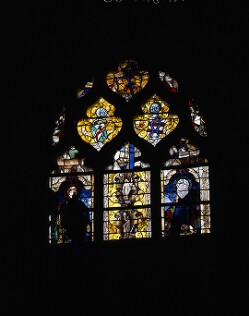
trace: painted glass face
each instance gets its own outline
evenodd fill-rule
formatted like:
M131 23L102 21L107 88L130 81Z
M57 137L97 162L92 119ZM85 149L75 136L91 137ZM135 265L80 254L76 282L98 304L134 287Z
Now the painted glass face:
M191 183L186 179L182 178L178 179L180 180L177 180L175 184L176 190L177 195L182 199L183 198L189 193L189 188Z

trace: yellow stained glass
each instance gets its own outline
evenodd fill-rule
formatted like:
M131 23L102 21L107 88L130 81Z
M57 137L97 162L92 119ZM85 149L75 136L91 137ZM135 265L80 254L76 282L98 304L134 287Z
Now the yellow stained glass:
M142 171L140 172L122 172L113 174L109 174L104 177L104 184L105 182L104 191L104 207L126 207L131 205L136 206L150 204L150 171Z
M136 170L149 167L149 165L138 160L141 155L140 150L130 143L127 143L114 154L114 164L107 167L106 170L113 170L103 175L103 182L104 186L103 191L103 204L104 208L103 217L103 236L104 240L139 238L151 238L151 210L149 206L151 205L151 178L150 171L142 170Z
M133 118L133 123L134 129L137 135L150 143L155 146L166 136L171 133L175 129L179 122L179 118L176 114L172 114L168 113L170 106L167 102L163 101L160 97L154 94L146 103L142 105L143 115L139 115Z
M138 238L147 238L151 237L151 212L149 208L140 208L135 210L133 209L124 209L112 211L104 211L104 240L112 240Z
M98 101L88 108L86 112L88 118L81 119L77 124L77 130L82 140L91 145L98 151L107 143L117 136L122 127L122 119L114 116L115 106L111 104L101 97Z
M122 61L119 65L118 70L109 72L106 77L107 84L112 91L119 94L128 101L129 101L131 97L143 89L148 82L149 78L149 73L145 70L139 70L137 62L130 59Z

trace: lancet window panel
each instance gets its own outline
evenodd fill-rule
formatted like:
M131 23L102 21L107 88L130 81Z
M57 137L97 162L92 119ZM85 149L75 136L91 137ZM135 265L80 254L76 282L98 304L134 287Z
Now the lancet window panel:
M170 159L164 164L165 168L161 171L161 225L162 237L167 237L211 233L210 194L209 168L207 159L199 158L200 149L185 139L181 139L179 147L173 146L170 150L170 154L175 159Z
M54 195L54 202L49 213L49 230L48 235L49 243L54 244L67 244L77 239L78 241L87 242L94 240L94 174L92 169L84 165L84 158L81 158L78 151L73 145L69 149L57 158L57 168L51 172L49 179L49 187Z
M142 154L138 149L128 142L114 155L114 163L106 168L107 172L103 175L103 205L104 209L103 214L103 239L106 240L126 239L137 238L151 238L151 170L146 170L149 166L149 165L140 161L138 157Z

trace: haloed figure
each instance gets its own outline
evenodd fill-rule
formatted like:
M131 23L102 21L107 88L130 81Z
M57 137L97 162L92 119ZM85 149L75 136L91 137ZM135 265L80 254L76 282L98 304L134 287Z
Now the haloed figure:
M159 103L155 102L150 107L150 111L152 114L150 118L149 119L148 134L149 138L159 138L163 128L165 124L165 120L159 115L160 109L161 111L161 106Z
M166 212L165 225L165 230L167 231L167 235L179 235L190 234L193 232L193 228L197 229L198 215L198 206L194 202L196 199L196 195L198 192L197 188L197 184L192 183L192 182L188 176L181 176L173 181L171 188L166 194L167 201L170 201L176 203L175 205L169 207ZM195 187L193 191L193 186Z
M79 243L85 241L90 240L91 236L91 226L89 212L88 208L79 198L80 189L76 185L72 185L67 188L66 194L68 198L63 207L61 219L62 225L65 230L66 235L72 243Z
M108 113L106 109L102 108L98 108L96 112L97 118L92 122L91 127L91 131L95 141L103 143L107 138L107 132L106 127L107 121L105 118L105 116L106 118Z

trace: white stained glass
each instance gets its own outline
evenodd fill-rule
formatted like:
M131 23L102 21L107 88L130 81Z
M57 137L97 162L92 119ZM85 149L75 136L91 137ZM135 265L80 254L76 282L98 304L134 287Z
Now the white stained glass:
M199 174L201 178L208 178L209 176L209 166L200 166L202 167L198 167L199 171Z
M135 172L131 174L126 172L118 173L114 174L104 175L104 208L115 207L120 207L124 205L145 205L151 203L150 186L150 171L143 172Z
M211 224L210 211L210 205L208 204L201 204L201 233L210 233Z
M63 182L67 179L66 178L65 176L55 177L51 176L49 179L49 187L55 192L57 192L62 182Z
M209 190L200 190L200 200L203 201L209 201L210 199L210 194Z

